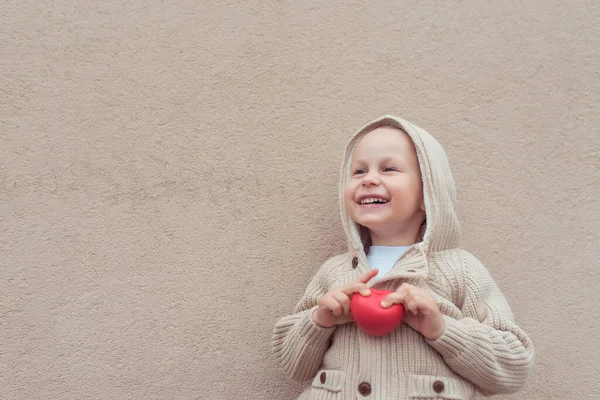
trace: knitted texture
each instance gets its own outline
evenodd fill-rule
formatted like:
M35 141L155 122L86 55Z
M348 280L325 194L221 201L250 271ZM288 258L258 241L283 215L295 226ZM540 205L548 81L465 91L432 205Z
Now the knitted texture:
M456 212L456 191L446 155L441 145L423 129L400 118L387 115L368 123L352 137L346 150L340 174L340 204L343 226L348 238L348 252L330 258L319 269L291 314L277 320L273 335L273 348L280 365L287 374L297 380L309 381L299 399L471 399L477 391L485 395L516 392L524 385L533 365L534 353L532 342L525 332L516 325L509 305L488 271L476 257L460 248L460 228ZM365 253L366 238L361 236L364 231L347 216L343 201L343 189L347 181L352 153L360 138L372 130L383 125L397 126L408 134L414 142L422 175L427 221L421 231L421 241L411 246L384 278L370 281L367 286L379 289L395 290L404 282L426 289L434 296L445 320L445 332L436 340L429 340L404 323L384 337L371 337L363 333L352 323L326 328L315 325L312 320L312 314L321 298L330 290L356 281L359 276L370 270Z

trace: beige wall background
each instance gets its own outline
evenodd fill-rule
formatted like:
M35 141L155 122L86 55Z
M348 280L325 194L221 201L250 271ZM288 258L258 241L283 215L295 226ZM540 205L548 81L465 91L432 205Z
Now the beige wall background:
M336 202L338 169L346 141L362 124L384 113L397 114L427 129L446 147L457 184L459 212L464 232L463 247L478 256L490 270L512 305L517 322L530 333L537 347L537 368L523 393L497 399L590 399L599 397L600 321L598 317L600 194L599 92L600 6L596 1L359 2L355 1L195 1L95 2L59 0L51 2L6 1L0 4L0 394L1 399L293 399L301 386L282 376L271 354L271 330L276 319L290 311L323 260L346 249Z

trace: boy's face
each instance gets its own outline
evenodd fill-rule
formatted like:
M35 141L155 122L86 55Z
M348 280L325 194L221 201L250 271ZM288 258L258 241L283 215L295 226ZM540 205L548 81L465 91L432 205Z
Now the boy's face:
M367 133L357 144L352 158L348 181L345 189L344 198L346 209L353 221L368 228L379 235L390 236L404 233L417 232L424 219L423 189L420 169L413 142L406 133L394 127L384 126Z

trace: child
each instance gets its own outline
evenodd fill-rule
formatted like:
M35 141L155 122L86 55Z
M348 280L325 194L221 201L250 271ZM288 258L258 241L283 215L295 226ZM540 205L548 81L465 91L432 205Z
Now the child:
M330 258L320 267L292 314L278 320L274 329L273 344L275 354L282 368L296 380L311 380L299 399L472 399L477 391L484 395L515 392L523 386L532 368L534 357L533 345L527 334L514 323L509 305L487 270L475 256L459 248L461 233L456 213L455 187L445 152L439 143L423 129L400 118L387 115L368 123L354 135L348 144L342 166L340 185L340 204L343 226L348 239L349 252ZM406 306L404 322L385 337L367 336L354 325L350 309L350 299L356 292L367 296L372 288L393 290L381 303L384 308L400 302Z

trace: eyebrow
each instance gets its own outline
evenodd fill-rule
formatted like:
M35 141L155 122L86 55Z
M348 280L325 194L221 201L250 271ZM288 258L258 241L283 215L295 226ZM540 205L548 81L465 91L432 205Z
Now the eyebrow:
M386 163L392 161L399 162L403 164L404 165L406 165L406 162L403 160L399 158L392 156L388 156L381 159L382 164L383 163ZM358 164L363 165L367 164L366 160L358 159L357 160L353 160L353 164L355 162Z

